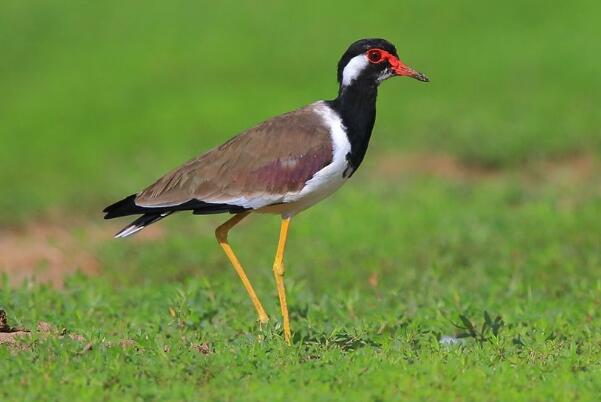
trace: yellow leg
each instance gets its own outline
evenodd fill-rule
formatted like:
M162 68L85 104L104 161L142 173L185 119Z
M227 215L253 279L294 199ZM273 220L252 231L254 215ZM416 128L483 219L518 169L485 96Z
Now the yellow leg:
M291 335L286 297L284 281L284 274L285 270L283 264L284 254L290 221L290 218L283 218L281 222L280 236L273 266L273 270L277 288L281 309L283 321L284 334L286 342L290 345L291 341Z
M234 216L217 228L215 233L218 243L220 244L232 265L236 271L248 293L253 304L257 312L259 321L263 324L268 322L268 317L251 284L242 266L237 258L228 242L227 238L229 230L231 229L249 214L251 212L242 212Z

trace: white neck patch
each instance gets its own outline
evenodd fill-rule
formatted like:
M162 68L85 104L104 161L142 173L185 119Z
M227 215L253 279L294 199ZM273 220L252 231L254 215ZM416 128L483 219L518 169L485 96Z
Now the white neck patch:
M352 58L343 69L342 80L342 85L347 86L351 84L361 73L369 63L368 58L363 54L361 54Z

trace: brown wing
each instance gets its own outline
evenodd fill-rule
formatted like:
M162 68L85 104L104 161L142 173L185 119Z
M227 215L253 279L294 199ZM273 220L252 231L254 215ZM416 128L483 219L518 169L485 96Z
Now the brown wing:
M300 191L304 185L313 175L331 162L333 153L330 135L319 114L315 113L314 106L310 106L275 117L233 138L224 144L186 163L179 168L169 173L141 192L136 198L135 203L140 206L153 207L178 205L194 199L210 203L221 203L256 208L277 203L288 193Z

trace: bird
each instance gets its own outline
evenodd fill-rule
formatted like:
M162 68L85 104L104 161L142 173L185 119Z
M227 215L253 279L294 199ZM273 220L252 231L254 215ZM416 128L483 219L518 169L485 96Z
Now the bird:
M350 45L339 60L337 67L338 96L331 100L321 100L287 113L269 119L235 136L226 142L192 159L161 177L148 187L103 209L105 219L134 215L141 215L116 234L114 238L125 238L177 212L190 211L196 215L225 213L233 215L215 230L215 237L241 280L256 311L259 323L267 323L269 318L246 273L228 241L228 234L232 228L252 213L269 213L279 215L281 219L278 243L272 268L280 305L285 343L291 344L291 334L284 279L284 256L291 219L336 191L353 176L361 164L366 153L376 118L376 100L379 85L388 78L407 76L423 82L430 81L425 75L408 66L400 60L394 45L384 38L359 39Z

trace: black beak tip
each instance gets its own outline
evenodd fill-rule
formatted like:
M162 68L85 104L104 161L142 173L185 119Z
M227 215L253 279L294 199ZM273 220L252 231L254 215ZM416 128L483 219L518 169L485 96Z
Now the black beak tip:
M430 82L430 79L428 77L421 73L418 73L414 78L422 82Z

